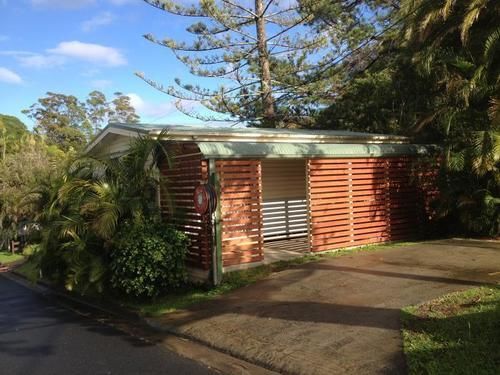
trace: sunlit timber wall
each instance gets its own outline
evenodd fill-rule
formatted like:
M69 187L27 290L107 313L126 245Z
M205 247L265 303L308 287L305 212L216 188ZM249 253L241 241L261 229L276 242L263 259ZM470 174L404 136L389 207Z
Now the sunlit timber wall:
M166 221L173 224L179 230L183 232L189 237L190 241L187 257L187 265L196 269L209 270L211 262L211 226L210 215L201 215L195 211L193 197L195 188L200 184L208 182L208 162L204 160L197 145L193 143L183 143L172 145L165 145L171 157L171 164L164 160L160 165L161 174L164 180L164 187L166 191L162 191L160 195L160 203L162 214Z
M222 255L223 267L263 261L263 248L262 185L261 160L218 160L216 164L220 185L220 203L222 236Z
M310 250L316 252L389 241L405 240L414 238L421 232L430 213L429 201L437 194L434 183L437 172L437 166L417 164L417 159L408 157L388 158L324 159L309 159L307 165L309 213L310 213Z
M414 157L393 157L389 158L314 158L306 160L306 173L308 228L310 251L319 252L354 246L391 241L413 239L422 233L426 221L432 214L429 202L437 193L435 186L437 167L433 165L419 165ZM217 160L215 164L220 190L219 200L220 224L220 247L223 268L260 263L264 260L264 237L262 170L262 161L258 159L239 160ZM212 240L212 226L209 215L201 215L195 212L192 193L197 185L208 181L208 161L203 159L196 144L181 144L175 152L172 168L166 162L161 165L162 175L167 178L167 185L176 209L174 215L170 214L165 193L161 195L162 212L180 230L188 234L191 241L188 257L188 265L199 269L208 270L211 264Z

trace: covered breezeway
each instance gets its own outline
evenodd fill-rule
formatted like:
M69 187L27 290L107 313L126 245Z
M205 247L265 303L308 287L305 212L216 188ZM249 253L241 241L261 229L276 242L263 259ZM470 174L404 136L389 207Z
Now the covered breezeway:
M306 159L265 159L261 161L262 179L262 226L264 246L264 263L269 263L281 260L286 260L301 256L309 251L308 233L309 219L308 214L307 191Z

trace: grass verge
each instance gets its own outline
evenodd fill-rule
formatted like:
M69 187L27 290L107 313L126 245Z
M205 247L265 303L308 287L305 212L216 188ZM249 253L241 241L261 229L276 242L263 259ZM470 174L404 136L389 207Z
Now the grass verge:
M21 254L16 253L12 254L11 252L2 252L4 251L0 252L0 264L7 265L21 260L25 257Z
M15 269L15 272L23 276L27 279L34 282L38 279L38 274L39 272L35 262L28 258L26 261Z
M402 316L404 347L408 366L409 374L500 374L500 287L481 287L461 292L453 293L425 303L403 309Z
M178 310L225 294L237 289L254 283L267 277L273 273L278 272L307 263L316 262L324 259L355 254L359 252L365 252L376 251L394 247L398 247L413 244L409 242L401 242L391 244L373 245L329 252L320 254L313 254L285 261L281 261L267 265L260 266L246 270L232 272L225 274L222 283L218 286L214 288L209 288L205 286L193 286L177 292L177 293L159 297L153 301L149 301L140 303L134 302L122 302L122 305L132 309L142 315L149 316L158 316Z

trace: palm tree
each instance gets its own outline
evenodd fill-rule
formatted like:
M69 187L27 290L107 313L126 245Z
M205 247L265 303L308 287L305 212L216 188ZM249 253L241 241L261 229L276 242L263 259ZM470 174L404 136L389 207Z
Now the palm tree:
M420 124L434 124L442 129L445 136L445 178L442 186L441 205L442 213L451 213L472 232L498 235L500 216L500 164L499 102L500 82L500 28L498 21L500 14L500 2L493 0L404 0L401 7L402 15L407 18L404 29L405 44L413 53L413 62L429 82L435 82L429 90L433 104L431 112L421 116Z
M106 278L106 265L113 242L122 223L140 218L159 218L159 211L157 203L157 191L160 186L166 188L158 169L158 164L162 158L171 159L159 141L150 137L140 136L132 141L126 154L118 158L82 156L68 164L61 175L53 176L32 193L30 201L39 204L39 214L37 218L42 228L41 254L39 258L42 271L55 277L57 281L64 282L67 289L77 289L83 293L91 286L102 292Z

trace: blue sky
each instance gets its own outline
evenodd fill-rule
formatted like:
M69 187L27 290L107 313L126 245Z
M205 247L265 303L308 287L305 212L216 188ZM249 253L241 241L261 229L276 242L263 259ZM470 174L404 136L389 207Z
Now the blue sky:
M140 0L0 0L0 113L18 116L31 128L33 122L21 114L21 110L27 108L48 91L71 94L83 99L94 89L102 90L109 98L116 91L130 94L143 122L168 123L195 123L196 121L175 110L173 99L157 91L135 76L133 72L144 72L148 77L165 84L172 83L176 76L189 81L189 74L185 66L176 59L168 49L151 43L143 38L142 34L151 33L158 37L166 36L185 39L186 20L181 17L176 17L156 9Z

